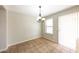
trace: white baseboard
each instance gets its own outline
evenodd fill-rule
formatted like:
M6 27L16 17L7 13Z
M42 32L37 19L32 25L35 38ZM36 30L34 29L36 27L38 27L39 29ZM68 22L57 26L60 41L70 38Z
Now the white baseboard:
M58 43L58 41L53 38L54 39L50 39L46 37L42 37L46 39L47 39L56 43Z
M9 48L7 47L3 49L0 49L0 52L5 51Z
M40 36L36 37L33 37L26 40L24 40L19 42L13 43L8 45L8 47L19 44L25 42L36 39L42 37Z

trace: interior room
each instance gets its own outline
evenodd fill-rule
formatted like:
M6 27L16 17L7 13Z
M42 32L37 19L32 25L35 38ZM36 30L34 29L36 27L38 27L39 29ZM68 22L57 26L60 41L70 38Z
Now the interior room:
M79 51L79 5L0 5L0 52L3 53L78 53Z

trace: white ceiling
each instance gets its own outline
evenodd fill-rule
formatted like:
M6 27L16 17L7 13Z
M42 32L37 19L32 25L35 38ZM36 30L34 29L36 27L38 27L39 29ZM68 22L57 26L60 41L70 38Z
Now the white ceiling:
M25 14L30 14L34 16L38 16L39 12L39 10L38 6L32 5L33 6L29 5L6 5L7 10L12 11L13 11ZM48 16L49 15L57 12L68 8L74 6L72 5L43 5L41 9L42 13L41 11L43 17L44 16Z

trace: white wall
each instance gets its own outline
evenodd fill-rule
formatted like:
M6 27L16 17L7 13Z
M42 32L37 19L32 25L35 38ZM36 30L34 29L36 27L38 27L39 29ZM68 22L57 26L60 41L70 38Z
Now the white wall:
M0 5L0 51L1 51L7 48L7 43L6 30L6 10L2 7Z
M12 45L16 44L20 42L26 41L38 38L40 37L41 32L40 28L41 30L40 26L40 23L37 22L35 17L30 16L23 14L11 11L8 11L8 45Z

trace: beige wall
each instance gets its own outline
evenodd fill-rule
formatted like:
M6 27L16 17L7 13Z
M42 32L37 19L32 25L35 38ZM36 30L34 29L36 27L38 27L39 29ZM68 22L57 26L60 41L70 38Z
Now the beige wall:
M8 11L8 45L12 45L16 44L20 42L31 40L37 38L39 38L41 33L41 29L40 31L41 27L40 29L40 23L37 22L35 17L30 16L23 14L11 11Z
M6 29L6 10L2 7L0 5L0 51L2 51L7 48L7 42Z
M54 24L53 31L54 32L51 36L51 34L47 34L43 31L45 31L44 28L45 30L44 23L43 21L42 25L42 35L43 37L53 41L56 42L58 42L58 16L64 15L69 13L76 12L77 11L77 7L79 7L79 6L75 6L70 8L69 8L65 10L63 10L59 12L53 14L45 17L46 19L51 18L53 18L53 26Z

